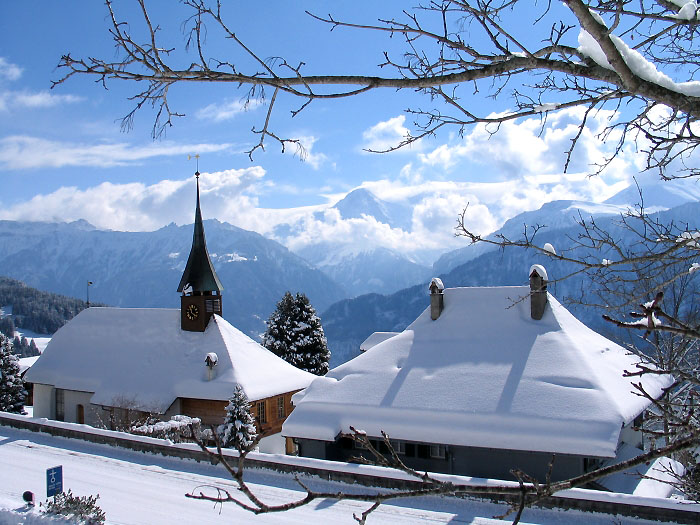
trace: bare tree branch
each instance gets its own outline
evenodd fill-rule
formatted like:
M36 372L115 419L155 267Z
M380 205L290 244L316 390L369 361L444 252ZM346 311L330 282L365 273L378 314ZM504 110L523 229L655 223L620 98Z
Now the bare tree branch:
M599 136L602 141L617 129L623 137L612 155L597 170L605 169L620 151L623 143L641 136L647 140L647 169L656 169L663 177L691 176L696 168L686 167L687 173L667 173L670 164L687 158L699 144L692 127L700 115L700 97L683 90L680 83L671 84L643 74L633 67L621 39L637 42L633 49L651 64L673 65L684 80L693 80L700 57L693 44L698 25L697 18L682 19L677 15L681 8L673 3L642 0L636 5L611 0L596 2L569 0L547 3L543 12L535 15L529 6L509 0L490 1L444 0L404 10L397 18L378 19L376 23L357 23L311 13L307 15L334 30L370 31L404 39L405 52L398 60L383 52L385 61L378 66L391 70L393 74L338 75L306 74L303 63L293 67L285 58L265 59L240 39L224 15L225 7L220 1L186 0L182 3L193 13L184 22L185 44L183 50L159 46L160 27L154 24L143 0L137 0L146 28L139 34L129 33L127 23L118 17L111 0L106 2L117 54L116 59L62 57L58 68L65 73L51 87L55 87L76 76L92 76L105 87L110 80L147 85L131 97L136 107L122 119L122 127L130 129L136 112L149 104L157 111L152 134L157 138L182 114L171 108L167 97L172 86L190 83L222 83L248 90L244 99L264 101L264 88L274 89L263 127L253 132L260 135L258 143L248 153L261 149L266 139L299 146L298 140L279 137L271 128L272 109L277 95L296 97L303 101L295 116L312 101L350 97L378 89L418 91L428 96L434 108L408 110L415 118L414 129L387 152L406 146L447 126L457 127L461 134L466 126L478 123L497 123L577 106L590 110L611 107L616 110L624 103L627 110ZM476 86L483 80L493 81L489 95L498 98L507 84L517 83L510 96L516 105L496 115L484 113L480 103L459 93L468 84ZM598 64L578 45L576 31L585 31L600 48L608 64ZM210 39L219 34L229 43L230 56L223 59L207 55L204 34ZM196 55L186 68L177 65L181 56L186 57L189 50ZM575 137L566 156L566 167L577 142ZM532 39L532 26L545 38ZM586 117L579 124L579 136L586 124ZM535 84L528 84L530 78L543 78Z
M351 493L345 492L318 492L311 489L300 480L295 478L303 493L301 497L282 504L270 505L260 500L244 480L245 460L250 451L257 447L257 442L244 450L238 451L235 468L230 462L232 458L224 454L215 432L216 445L213 451L191 429L196 441L213 462L222 464L248 502L220 487L204 485L195 487L190 493L186 494L188 498L204 500L220 504L232 503L255 514L282 512L303 506L319 499L349 500L367 502L373 504L354 519L363 525L371 514L385 501L431 495L465 496L495 495L513 498L516 512L514 523L518 523L523 509L563 490L582 486L601 478L695 446L700 440L700 430L690 432L670 445L653 450L629 460L562 481L552 482L549 474L543 484L521 471L517 471L518 486L508 484L498 485L459 484L441 480L427 473L420 473L405 466L393 448L388 435L382 432L383 439L389 450L389 456L384 455L374 447L364 432L354 429L349 436L368 450L374 458L372 463L397 469L410 475L420 482L419 488L413 489Z

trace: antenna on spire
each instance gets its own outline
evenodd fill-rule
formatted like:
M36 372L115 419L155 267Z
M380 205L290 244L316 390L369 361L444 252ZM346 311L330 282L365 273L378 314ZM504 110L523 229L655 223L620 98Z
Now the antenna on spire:
M199 175L198 164L200 156L199 154L191 155L188 154L187 159L188 157L188 161L195 157L196 161L196 172L195 174L198 179Z

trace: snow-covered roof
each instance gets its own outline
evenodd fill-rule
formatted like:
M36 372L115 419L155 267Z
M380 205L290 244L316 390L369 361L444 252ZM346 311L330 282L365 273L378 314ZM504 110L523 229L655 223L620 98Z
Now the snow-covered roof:
M27 357L19 359L20 374L24 374L28 369L32 367L37 360L38 360L39 356L33 356L31 357Z
M283 426L283 435L332 441L351 425L377 437L382 429L395 439L480 447L614 457L622 424L632 421L649 403L632 392L631 380L622 377L624 369L633 369L636 358L627 354L624 349L581 324L551 294L542 320L530 318L530 300L517 300L530 294L529 287L446 288L443 313L432 322L429 307L403 332L377 345L358 357L330 371L294 397L296 407ZM651 376L640 379L649 393L658 397L671 378Z
M667 498L675 491L675 483L684 472L684 466L677 461L668 457L661 457L652 461L600 479L596 482L612 492L631 494L644 497ZM622 444L619 448L616 458L605 461L600 467L607 467L639 456L643 451L630 445Z
M236 383L240 383L250 400L255 400L303 388L316 376L296 368L273 354L219 316L213 316L204 332L188 332L180 329L180 311L176 309L92 308L83 311L55 334L40 358L26 374L28 382L47 384L60 388L94 393L90 401L95 404L114 405L116 400L128 401L131 407L164 413L176 398L227 400L232 394ZM219 360L209 381L210 370L205 363L206 355L215 352Z
M360 344L360 351L366 351L370 349L380 343L394 336L399 334L399 332L374 332L368 337Z

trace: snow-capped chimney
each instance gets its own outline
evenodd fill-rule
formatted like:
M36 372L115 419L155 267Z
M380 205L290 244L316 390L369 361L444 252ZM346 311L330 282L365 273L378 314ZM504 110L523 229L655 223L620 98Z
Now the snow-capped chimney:
M436 277L431 280L429 287L431 303L431 319L434 320L438 319L444 307L444 297L443 293L444 287L442 280Z
M218 357L216 353L211 352L206 355L205 364L207 368L207 379L212 380L214 376L214 368L218 363Z
M529 274L531 305L531 318L535 320L539 320L543 317L547 302L547 283L548 277L545 269L542 265L536 264L531 266Z

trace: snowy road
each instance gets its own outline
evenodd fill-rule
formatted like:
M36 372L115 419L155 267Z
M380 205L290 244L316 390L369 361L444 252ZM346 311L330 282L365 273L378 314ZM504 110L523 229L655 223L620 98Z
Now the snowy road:
M172 459L23 431L0 426L0 509L23 509L21 494L26 490L34 491L39 502L46 498L46 468L63 465L65 489L69 488L77 495L100 494L99 504L106 513L109 524L233 523L278 524L353 524L352 514L362 512L368 504L325 500L286 513L255 516L230 504L215 508L211 503L184 498L184 494L197 486L214 484L227 488L234 488L222 468L187 460ZM504 512L505 507L492 504L447 498L423 498L382 506L367 520L371 524L456 524L490 525L511 523L491 517ZM572 511L527 510L524 516L523 523L582 525L646 523L650 522ZM290 476L251 470L247 478L258 495L269 504L285 502L299 495ZM310 480L314 488L328 490L348 489L341 484ZM17 522L4 520L0 512L0 524Z

